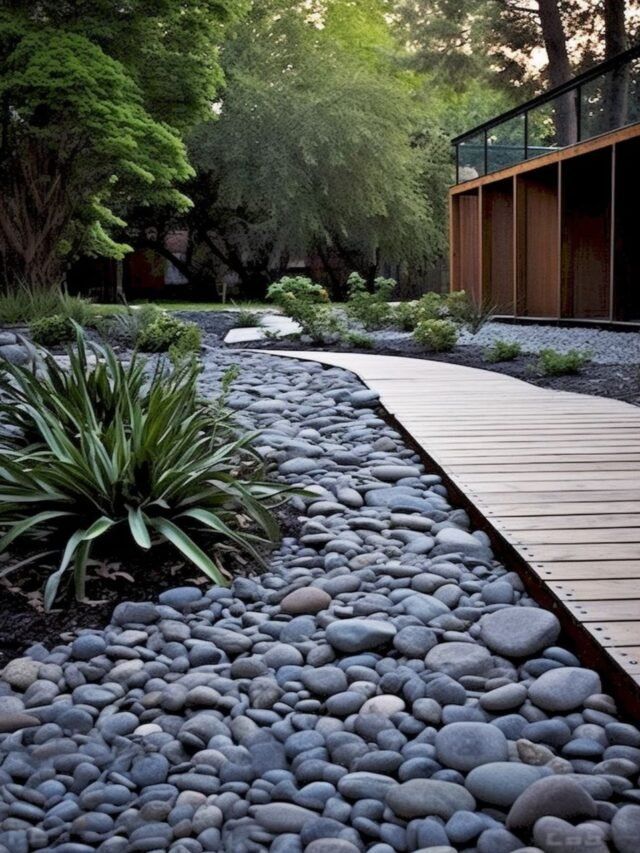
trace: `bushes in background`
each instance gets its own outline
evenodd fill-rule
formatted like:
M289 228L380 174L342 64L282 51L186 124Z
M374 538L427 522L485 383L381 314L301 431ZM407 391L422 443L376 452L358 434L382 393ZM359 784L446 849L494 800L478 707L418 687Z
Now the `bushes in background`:
M393 312L389 302L396 285L396 281L388 278L379 277L374 280L372 292L367 289L366 279L354 272L349 277L347 281L348 291L348 300L346 304L347 313L367 330L373 330L382 328L390 324Z
M18 283L15 287L0 294L0 325L29 325L38 320L60 316L73 320L81 325L87 325L93 317L93 310L90 302L80 297L73 297L57 288L40 288L22 283Z
M312 282L309 278L301 276L283 278L269 287L267 293L268 298L280 307L284 313L300 325L302 334L307 336L315 343L323 343L329 340L338 340L345 331L342 323L330 304L327 291L321 286Z
M39 319L32 322L29 329L32 340L37 344L47 347L57 346L73 339L74 335L74 328L73 321L62 315L54 315L52 316Z

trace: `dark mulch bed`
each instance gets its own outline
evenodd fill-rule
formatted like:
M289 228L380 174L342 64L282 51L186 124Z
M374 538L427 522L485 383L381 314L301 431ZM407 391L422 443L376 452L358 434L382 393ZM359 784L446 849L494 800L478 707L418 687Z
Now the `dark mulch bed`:
M459 347L448 353L422 353L409 341L405 347L389 347L377 346L372 349L351 348L338 344L330 346L310 345L294 340L284 338L277 341L253 342L249 344L229 345L236 348L321 351L330 352L357 352L371 354L399 356L452 363L506 374L539 386L560 390L618 399L636 405L640 405L640 366L636 364L589 364L581 374L551 377L542 375L536 370L536 356L522 355L513 361L491 364L484 361L482 347L470 345Z
M174 316L186 321L196 323L200 328L203 334L204 343L208 345L213 346L221 343L228 332L238 325L238 320L237 315L229 311L181 311L174 312Z
M109 623L114 607L122 601L154 601L163 590L184 585L208 586L210 582L197 568L178 559L174 550L168 546L156 548L148 554L133 550L122 557L120 562L108 561L88 568L87 601L77 603L70 588L60 595L52 611L46 614L42 608L42 591L44 582L53 567L52 558L10 575L0 583L0 669L10 660L21 655L25 649L34 644L41 643L49 648L71 640L76 631L83 628L102 629ZM300 526L297 513L286 505L276 510L283 536L297 536ZM243 567L229 559L222 559L223 565L248 575L257 574L263 569L248 556ZM17 549L7 559L0 562L0 569L27 557L27 552L18 553ZM269 549L265 546L262 554L267 557Z

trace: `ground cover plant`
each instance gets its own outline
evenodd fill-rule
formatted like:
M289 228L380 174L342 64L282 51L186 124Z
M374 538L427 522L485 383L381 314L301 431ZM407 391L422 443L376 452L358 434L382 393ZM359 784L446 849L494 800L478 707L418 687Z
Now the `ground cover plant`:
M514 341L496 340L491 346L486 348L483 356L485 361L489 363L498 363L507 361L511 361L518 357L522 352L522 348L519 343Z
M74 335L74 327L73 322L69 318L62 315L53 315L53 316L41 318L32 322L29 328L30 335L34 343L47 347L55 346L72 340Z
M546 376L556 376L576 374L580 372L591 360L591 355L590 351L573 349L566 352L562 353L550 348L541 350L538 354L538 368L541 373Z
M251 448L252 434L237 434L223 407L200 400L196 390L198 367L188 362L169 372L159 367L151 372L135 354L126 367L109 347L88 344L78 326L76 348L69 350L69 369L61 367L49 353L42 356L37 371L8 364L3 365L4 392L0 406L0 530L0 552L4 552L19 538L35 541L39 556L55 554L58 563L45 582L44 605L49 610L69 572L78 600L85 596L86 568L91 552L102 544L116 552L133 545L145 551L166 541L216 583L226 584L226 571L219 562L222 552L246 552L259 561L258 543L278 538L279 529L270 508L287 493L283 486L265 481L259 459ZM18 571L25 563L11 564L1 574ZM209 534L207 552L201 546L204 532Z

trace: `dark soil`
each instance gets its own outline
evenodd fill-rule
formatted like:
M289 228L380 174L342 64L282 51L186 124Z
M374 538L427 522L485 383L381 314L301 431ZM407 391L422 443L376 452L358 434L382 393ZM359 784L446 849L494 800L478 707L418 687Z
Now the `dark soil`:
M461 346L448 353L425 353L409 340L405 346L384 347L379 345L372 349L353 348L339 344L328 346L305 344L298 340L284 338L276 342L266 341L231 346L239 348L318 351L335 352L358 352L371 354L399 356L436 361L442 361L506 374L539 386L554 389L617 399L640 406L640 364L606 364L592 363L586 366L581 373L575 375L555 376L544 376L536 369L537 359L532 355L522 355L513 361L490 364L483 359L483 347L469 345Z
M31 645L41 643L50 649L73 638L76 631L83 628L102 629L109 623L114 607L122 601L154 601L163 590L184 585L208 586L210 582L196 567L176 558L176 553L170 546L154 548L148 555L138 551L120 555L120 563L111 560L90 565L88 569L87 598L84 602L75 601L72 588L62 590L53 610L46 614L42 607L42 592L44 580L55 567L53 555L0 580L0 670L11 659L19 656ZM283 536L297 536L299 529L298 514L286 505L276 511ZM256 575L262 570L259 565L249 557L240 564L230 558L222 558L223 566L237 574ZM0 571L29 555L17 550L0 560ZM263 549L264 557L269 553L269 547Z
M196 323L200 328L203 334L204 344L211 346L215 346L220 344L228 332L238 325L238 320L237 315L232 312L222 311L181 311L179 312L174 312L174 316L188 322Z

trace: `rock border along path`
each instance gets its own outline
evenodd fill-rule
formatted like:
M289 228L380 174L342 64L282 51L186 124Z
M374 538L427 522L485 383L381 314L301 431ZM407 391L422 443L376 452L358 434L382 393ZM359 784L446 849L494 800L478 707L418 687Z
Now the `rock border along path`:
M601 692L600 678L558 642L559 621L528 597L517 574L496 562L485 534L470 529L467 513L452 506L442 482L377 412L378 396L348 372L307 361L217 351L206 361L202 390L214 391L226 367L237 362L241 371L228 402L246 424L262 430L257 448L287 482L304 484L315 496L296 503L303 524L297 538L285 537L262 576L236 579L231 589L186 587L163 592L158 600L119 604L105 629L81 631L72 644L31 648L0 675L0 853L128 853L134 851L261 853L402 853L427 849L497 853L535 848L550 853L579 844L593 853L634 853L640 833L640 730L618 718L613 700Z
M604 650L603 661L636 703L640 681L640 408L619 401L540 388L505 375L446 363L385 356L299 352L288 354L350 369L381 395L381 402L530 567L535 579L566 612L570 626L583 629L592 648Z

